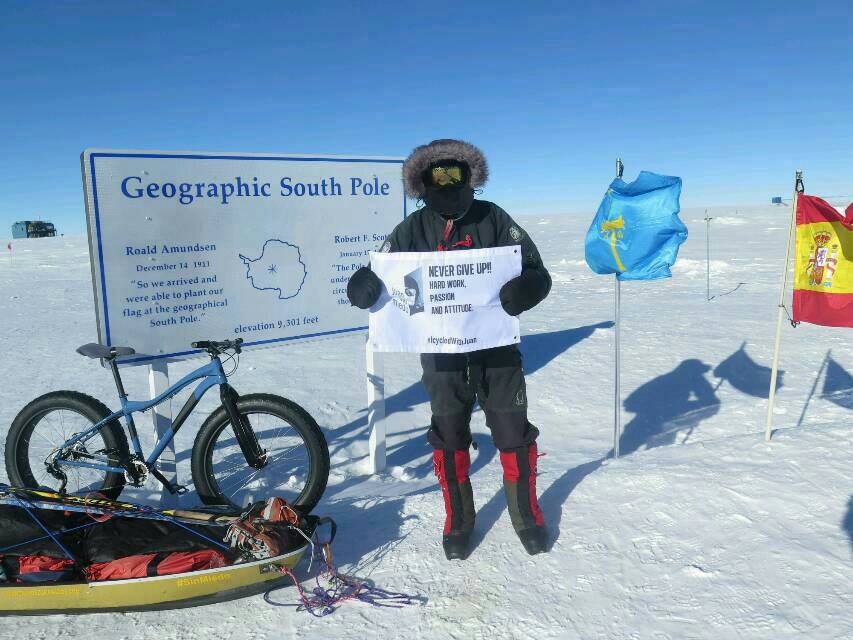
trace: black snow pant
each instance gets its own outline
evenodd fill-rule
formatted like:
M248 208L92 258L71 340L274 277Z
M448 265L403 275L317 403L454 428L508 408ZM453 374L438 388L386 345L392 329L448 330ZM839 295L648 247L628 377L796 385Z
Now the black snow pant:
M428 439L434 450L434 467L444 498L446 516L444 536L469 533L474 527L475 509L469 475L471 438L470 419L475 399L480 401L504 470L504 485L512 524L517 531L544 524L537 502L535 485L537 450L535 442L539 432L527 419L527 398L520 351L513 345L463 354L422 354L423 378L431 402L432 416Z
M464 354L421 354L423 381L431 402L432 417L428 440L435 449L448 450L466 450L471 444L470 418L475 399L479 400L496 448L502 451L514 449L532 444L540 433L527 419L527 399L521 355L515 344Z

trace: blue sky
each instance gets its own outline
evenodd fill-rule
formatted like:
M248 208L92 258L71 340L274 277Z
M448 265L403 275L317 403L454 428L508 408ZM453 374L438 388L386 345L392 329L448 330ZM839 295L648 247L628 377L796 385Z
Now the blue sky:
M483 194L512 213L594 212L612 175L615 156L623 156L628 180L643 168L684 178L683 206L763 203L773 195L789 195L794 169L805 169L807 191L828 196L853 193L853 5L848 2L725 2L548 3L528 2L175 2L6 2L0 3L0 137L0 230L18 219L48 218L72 234L84 229L79 154L86 147L329 154L406 155L415 146L438 137L462 137L482 147L489 159L493 175Z

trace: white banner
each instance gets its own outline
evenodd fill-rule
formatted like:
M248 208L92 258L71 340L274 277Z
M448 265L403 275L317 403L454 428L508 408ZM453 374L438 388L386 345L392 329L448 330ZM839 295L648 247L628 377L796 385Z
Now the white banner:
M402 159L385 158L98 150L87 150L83 157L94 287L100 340L104 344L135 347L137 355L121 360L132 365L157 359L174 360L199 354L190 348L191 341L242 337L249 348L280 345L295 341L324 338L366 329L362 312L349 304L346 295L347 281L406 214L400 171Z
M508 315L501 306L499 295L501 286L521 273L521 255L519 245L487 249L441 252L370 253L371 268L385 285L379 300L371 310L369 321L369 339L372 350L384 352L460 353L517 343L520 339L518 318Z

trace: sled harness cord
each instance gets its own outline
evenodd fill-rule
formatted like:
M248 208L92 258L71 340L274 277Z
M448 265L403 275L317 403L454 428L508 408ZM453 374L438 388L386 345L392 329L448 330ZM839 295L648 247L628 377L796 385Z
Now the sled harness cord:
M334 538L334 528L330 541L320 542L316 534L311 540L301 532L311 545L311 554L309 570L315 558L321 568L315 577L316 586L307 594L295 574L286 567L281 567L281 573L289 577L297 589L301 603L296 608L309 612L313 617L323 617L333 612L338 605L349 600L357 600L376 607L389 608L400 608L407 605L411 605L421 601L419 597L399 592L385 590L367 583L339 573L334 566L331 553L331 543ZM274 602L270 596L277 589L272 589L263 596L267 603L277 606L293 606ZM320 577L324 577L330 586L324 588L320 583Z

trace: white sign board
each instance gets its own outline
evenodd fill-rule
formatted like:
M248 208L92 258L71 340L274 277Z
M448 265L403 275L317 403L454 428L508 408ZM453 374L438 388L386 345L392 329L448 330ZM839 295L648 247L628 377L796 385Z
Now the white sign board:
M385 237L406 215L400 158L388 158L98 150L86 150L82 160L99 338L102 344L134 347L138 355L122 360L125 364L177 359L197 354L190 346L193 341L244 338L244 347L275 345L293 341L327 337L365 329L363 312L349 305L345 287L352 272L368 262L368 253L381 245Z
M460 251L413 253L372 253L370 257L371 268L383 282L384 288L380 298L371 310L369 321L369 341L372 350L385 352L460 353L506 345L519 342L519 319L504 312L499 299L499 291L504 284L521 273L521 257L519 245L495 248Z

